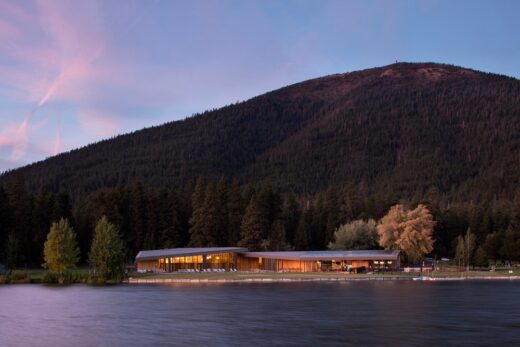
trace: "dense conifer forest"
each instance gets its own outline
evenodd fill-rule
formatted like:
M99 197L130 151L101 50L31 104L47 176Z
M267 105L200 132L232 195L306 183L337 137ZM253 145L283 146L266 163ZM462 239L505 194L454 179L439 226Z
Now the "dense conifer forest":
M250 245L259 249L324 249L331 242L335 230L342 224L359 219L380 219L396 202L411 206L424 202L431 211L435 220L433 256L455 256L457 238L470 229L490 259L520 260L520 201L517 192L520 164L520 82L514 79L446 65L402 63L363 71L328 76L286 87L246 101L170 123L110 139L3 174L0 180L0 254L18 252L18 265L41 265L43 244L51 223L63 217L69 219L78 236L82 260L86 260L96 222L104 215L119 227L125 243L127 258L131 260L140 249L187 246Z

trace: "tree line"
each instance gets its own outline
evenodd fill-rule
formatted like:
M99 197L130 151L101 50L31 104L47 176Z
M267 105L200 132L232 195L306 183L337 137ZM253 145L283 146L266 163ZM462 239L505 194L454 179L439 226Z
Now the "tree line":
M433 194L422 200L397 201L367 194L362 187L338 186L310 196L283 193L268 185L239 184L238 180L230 180L223 177L216 181L207 181L201 178L180 186L149 187L138 182L131 185L98 190L82 201L72 202L66 193L56 193L38 190L35 194L28 190L22 175L0 186L0 252L2 261L16 258L16 266L35 267L44 263L44 244L51 226L63 218L69 222L77 237L79 263L87 264L97 224L105 216L107 222L117 228L122 241L123 257L126 262L131 262L139 250L177 247L242 246L252 250L321 250L346 239L355 240L342 246L348 249L381 247L393 248L397 241L405 245L407 238L385 240L383 229L389 219L395 217L421 221L415 214L427 213L415 206L423 206L432 217L431 234L432 244L425 242L420 254L430 254L435 257L460 258L460 236L465 237L469 228L475 240L470 242L471 260L477 252L491 260L520 261L520 194L513 202L502 204L452 204L447 206ZM364 230L355 235L341 235L343 230L360 228L379 237L366 242ZM429 225L413 224L417 228L404 230L429 229ZM409 252L406 256L413 261L419 257Z

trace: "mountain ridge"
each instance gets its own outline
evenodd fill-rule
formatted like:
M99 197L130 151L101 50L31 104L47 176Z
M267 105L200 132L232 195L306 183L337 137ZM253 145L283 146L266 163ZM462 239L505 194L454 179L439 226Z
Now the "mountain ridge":
M137 180L151 185L182 184L200 175L215 181L220 175L237 178L243 183L270 184L283 190L306 194L315 192L337 185L367 186L371 192L379 192L397 199L424 196L430 189L437 189L449 200L475 200L510 198L511 188L519 182L514 171L518 169L517 151L520 146L520 107L520 81L513 78L444 64L428 63L398 63L381 67L316 78L280 88L238 103L183 119L113 137L3 174L0 182L22 172L32 189L40 187L54 191L64 190L76 197L84 196L102 188L129 184Z

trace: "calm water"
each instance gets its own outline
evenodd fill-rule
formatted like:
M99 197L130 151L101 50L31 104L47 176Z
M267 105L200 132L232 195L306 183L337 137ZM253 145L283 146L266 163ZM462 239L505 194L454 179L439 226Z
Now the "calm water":
M203 346L207 345L230 346L310 346L322 345L347 346L390 346L405 345L438 346L455 345L520 346L520 282L509 282L419 283L399 281L394 282L297 283L191 285L125 285L109 287L94 287L79 285L60 288L35 285L0 286L0 346L135 346L156 345Z

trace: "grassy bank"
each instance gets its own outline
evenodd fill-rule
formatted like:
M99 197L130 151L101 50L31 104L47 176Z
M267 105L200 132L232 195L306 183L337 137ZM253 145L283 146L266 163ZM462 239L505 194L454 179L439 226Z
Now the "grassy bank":
M12 271L11 275L4 274L0 275L0 284L15 284L38 283L55 283L55 279L53 275L47 270L43 269L17 269ZM71 283L87 283L89 280L89 268L78 268L71 271L68 276Z

